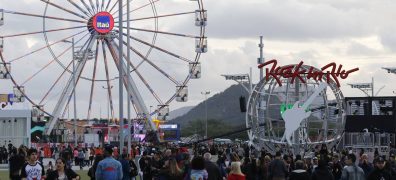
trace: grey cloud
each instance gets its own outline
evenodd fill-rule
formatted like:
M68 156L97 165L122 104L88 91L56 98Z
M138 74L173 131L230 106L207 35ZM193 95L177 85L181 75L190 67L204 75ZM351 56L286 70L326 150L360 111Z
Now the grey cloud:
M346 48L346 53L347 55L356 56L367 56L376 55L380 53L376 50L371 48L366 45L356 42L351 42L347 49Z

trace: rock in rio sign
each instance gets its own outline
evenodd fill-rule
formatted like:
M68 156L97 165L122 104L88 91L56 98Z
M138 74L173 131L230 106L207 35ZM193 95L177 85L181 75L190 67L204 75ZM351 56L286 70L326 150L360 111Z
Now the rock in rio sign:
M279 77L288 78L292 78L291 83L294 83L294 81L297 77L302 83L305 83L305 79L300 76L302 75L306 75L306 79L313 79L318 81L322 81L323 76L325 76L327 80L327 84L332 78L336 83L338 87L340 87L339 78L346 79L349 75L349 74L359 70L359 68L355 68L350 70L344 70L342 64L338 65L334 62L328 64L322 67L319 72L317 69L311 66L308 71L301 68L304 63L303 61L296 65L289 65L281 67L276 65L279 63L274 59L259 65L258 68L262 68L268 65L272 64L272 69L266 68L266 74L265 76L267 81L272 76L277 82L281 87L282 84Z
M93 18L93 26L96 31L101 34L105 34L110 32L114 27L114 19L112 15L110 13L106 12L98 12Z

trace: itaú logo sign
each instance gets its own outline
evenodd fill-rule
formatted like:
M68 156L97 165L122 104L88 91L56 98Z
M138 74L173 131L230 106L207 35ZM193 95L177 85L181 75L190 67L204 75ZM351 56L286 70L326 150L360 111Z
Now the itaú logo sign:
M97 14L96 14L93 19L93 26L96 31L101 34L105 34L110 32L114 27L114 19L110 13L106 12L101 12Z

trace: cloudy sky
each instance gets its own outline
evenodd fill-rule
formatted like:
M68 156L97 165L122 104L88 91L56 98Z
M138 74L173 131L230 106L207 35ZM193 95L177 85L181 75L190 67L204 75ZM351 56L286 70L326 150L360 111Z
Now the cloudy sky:
M266 60L277 59L282 65L299 63L302 59L306 64L320 67L330 62L342 63L345 69L360 68L359 72L352 74L348 79L341 81L341 88L345 96L364 96L359 90L349 88L346 83L369 83L374 76L376 91L385 85L379 95L384 96L391 96L396 88L394 82L396 75L388 73L380 67L396 67L395 59L396 43L396 25L392 23L395 16L396 1L387 0L370 1L354 0L238 0L205 0L204 7L208 12L208 24L205 29L209 48L207 53L201 55L202 71L202 78L191 80L188 85L189 93L189 101L184 103L171 102L170 109L199 104L204 98L201 91L211 91L210 96L223 91L236 82L225 80L220 74L233 74L248 73L251 67L253 71L253 83L257 82L259 73L257 66L259 36L263 36L265 45L264 54ZM46 45L43 34L35 35L5 39L4 57L8 61ZM49 51L45 49L13 64L12 73L19 83L23 82L53 59ZM26 84L28 94L36 101L40 101L45 93L63 70L55 61ZM5 26L0 27L0 35L4 35L42 30L43 19L16 15L5 14ZM142 63L140 72L165 102L175 92L175 85L146 63ZM158 35L156 45L188 58L194 58L194 39ZM158 30L177 33L195 35L199 32L194 25L193 15L159 19ZM189 65L154 51L149 56L157 65L179 81L184 80ZM155 0L158 15L194 11L197 7L195 2L186 0ZM38 0L20 0L16 1L0 0L0 7L9 10L43 15L45 4ZM102 87L107 84L95 83L94 115L106 116L107 93ZM86 109L91 85L89 81L82 81L77 88L79 104ZM156 107L158 103L139 79L137 83L147 107L151 106ZM53 29L78 26L82 24L61 21L47 20L46 29ZM81 31L80 29L47 34L49 43L56 41ZM75 19L79 18L50 6L47 15ZM62 85L58 85L47 102L47 109L52 109L62 89ZM153 10L147 7L133 13L132 17L152 17ZM153 28L152 21L131 23L135 27L147 29ZM133 36L149 41L153 38L151 33L134 32ZM2 80L1 94L12 91L12 83ZM97 78L104 79L105 75L103 60L99 60ZM53 47L54 54L58 55L68 48L67 44L59 44ZM51 1L74 11L79 11L64 0ZM83 76L92 77L93 60L86 66L92 70L83 71ZM59 60L67 65L72 52L68 51ZM118 89L113 87L114 105L118 107ZM142 45L136 44L135 48L146 54L150 49ZM148 0L137 0L133 6L140 7L147 4ZM79 116L86 117L87 110L79 110ZM110 77L117 77L113 64L113 70ZM66 84L67 77L63 77L60 84ZM22 107L30 107L29 103L24 103ZM112 85L116 86L118 81L114 81ZM85 32L76 38L82 38ZM132 55L135 59L139 59L137 55ZM84 38L81 43L88 41ZM107 49L107 56L111 56Z

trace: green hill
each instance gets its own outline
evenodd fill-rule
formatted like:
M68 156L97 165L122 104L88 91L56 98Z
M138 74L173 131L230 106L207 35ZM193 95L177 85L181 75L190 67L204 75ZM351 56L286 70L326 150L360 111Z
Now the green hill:
M240 97L243 96L248 100L248 94L244 88L240 85L233 85L222 92L217 94L207 99L208 130L208 136L216 135L232 131L233 130L240 129L245 127L245 117L246 113L242 113L240 109L239 100ZM172 123L177 123L181 125L182 131L182 136L187 136L196 133L200 134L204 134L205 130L205 121L206 117L205 112L206 110L205 105L205 101L204 101L192 108L189 112L170 121Z

